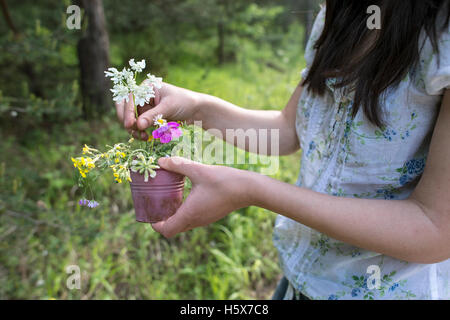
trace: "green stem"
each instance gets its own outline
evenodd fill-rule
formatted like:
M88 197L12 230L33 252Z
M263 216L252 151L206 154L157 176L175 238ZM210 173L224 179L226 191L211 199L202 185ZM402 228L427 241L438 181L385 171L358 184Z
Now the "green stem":
M152 138L151 149L151 154L155 153L154 152L154 138Z
M86 183L89 190L91 194L93 201L94 199L95 201L94 196L92 189L90 185L90 181L87 181Z

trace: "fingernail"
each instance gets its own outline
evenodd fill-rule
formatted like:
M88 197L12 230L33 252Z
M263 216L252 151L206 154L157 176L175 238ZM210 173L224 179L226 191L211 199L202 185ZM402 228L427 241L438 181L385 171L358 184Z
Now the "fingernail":
M138 124L141 129L146 129L148 126L148 121L145 119L139 119Z

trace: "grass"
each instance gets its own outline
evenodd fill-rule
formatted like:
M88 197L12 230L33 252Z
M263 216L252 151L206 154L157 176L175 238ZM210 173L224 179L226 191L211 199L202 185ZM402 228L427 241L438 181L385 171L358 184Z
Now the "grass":
M69 157L78 152L83 143L99 146L127 139L127 134L116 122L112 115L106 115L103 120L89 122L79 121L56 126L51 130L33 130L24 141L7 132L1 132L0 179L0 299L256 299L266 299L270 297L281 274L271 236L275 214L255 207L245 208L206 228L200 228L168 240L153 231L150 226L135 222L130 191L128 185L115 185L109 177L98 179L95 192L101 206L91 212L76 205L80 192L75 186L75 172ZM279 52L275 57L255 49L249 44L243 46L237 62L223 66L200 66L194 63L173 64L168 67L166 81L194 90L215 95L244 107L259 109L280 109L286 104L297 83L303 62L297 46L301 41L294 33L286 36L286 54ZM280 171L273 177L291 183L295 182L299 161L299 154L281 158ZM71 265L79 266L82 276L80 290L69 290L65 284L69 276L65 269ZM268 67L268 61L275 61L280 68Z

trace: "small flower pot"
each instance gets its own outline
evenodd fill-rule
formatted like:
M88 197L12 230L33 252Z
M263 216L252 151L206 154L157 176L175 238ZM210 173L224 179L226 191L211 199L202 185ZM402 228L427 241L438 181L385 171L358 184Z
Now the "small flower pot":
M130 182L131 190L135 209L136 221L146 223L154 223L165 220L174 214L181 205L183 200L184 181L185 177L182 175L162 169L156 169L156 178L149 178L146 183L143 175L131 171L131 176L132 182Z

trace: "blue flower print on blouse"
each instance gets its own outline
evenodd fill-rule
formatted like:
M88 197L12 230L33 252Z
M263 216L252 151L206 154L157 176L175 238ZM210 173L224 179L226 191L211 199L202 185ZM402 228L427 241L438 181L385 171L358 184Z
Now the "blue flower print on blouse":
M395 130L391 129L387 129L382 133L385 139L389 141L392 141L394 136L398 135L397 134L397 132Z
M399 287L399 283L396 283L390 287L389 290L390 291L392 292L396 290L395 289Z
M314 141L311 141L309 145L309 150L308 148L307 156L311 156L309 155L316 149L316 145Z
M426 163L426 157L421 158L409 160L402 168L397 169L397 172L401 173L399 180L400 185L403 186L413 181L424 172L425 167Z

